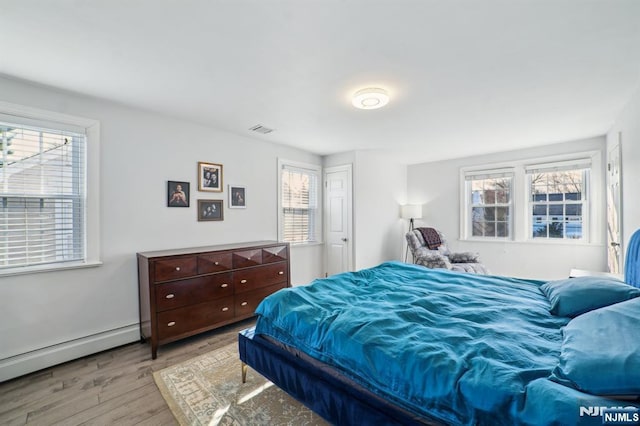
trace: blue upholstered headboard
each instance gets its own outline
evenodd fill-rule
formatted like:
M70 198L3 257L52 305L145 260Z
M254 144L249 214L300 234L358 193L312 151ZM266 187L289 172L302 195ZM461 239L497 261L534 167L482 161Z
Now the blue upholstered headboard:
M640 288L640 229L637 229L630 239L625 260L625 282L634 286Z

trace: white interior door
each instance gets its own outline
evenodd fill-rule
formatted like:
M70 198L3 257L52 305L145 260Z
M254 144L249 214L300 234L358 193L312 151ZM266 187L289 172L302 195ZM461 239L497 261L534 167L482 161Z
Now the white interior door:
M607 236L608 258L608 266L609 272L613 273L620 274L622 270L622 254L623 250L621 238L621 176L620 153L620 142L608 153L607 172Z
M352 239L352 165L344 165L325 169L325 201L324 206L325 218L326 276L352 270L352 252L353 248Z

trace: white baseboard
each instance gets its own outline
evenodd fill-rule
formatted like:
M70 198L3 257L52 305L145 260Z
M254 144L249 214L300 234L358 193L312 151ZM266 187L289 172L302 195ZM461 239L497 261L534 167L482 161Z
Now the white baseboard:
M140 340L140 334L139 323L138 323L58 344L0 360L0 382L4 381L62 363L105 350Z

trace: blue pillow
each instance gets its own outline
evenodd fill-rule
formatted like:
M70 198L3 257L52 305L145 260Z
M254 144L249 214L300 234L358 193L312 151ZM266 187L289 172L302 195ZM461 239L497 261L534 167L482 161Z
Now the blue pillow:
M575 317L586 312L640 296L640 289L631 286L621 281L611 278L588 276L548 282L539 287L551 303L550 313L558 316Z
M563 339L559 363L552 372L551 379L557 382L591 394L606 396L640 396L640 324L640 297L603 308L592 311L573 319L562 329Z

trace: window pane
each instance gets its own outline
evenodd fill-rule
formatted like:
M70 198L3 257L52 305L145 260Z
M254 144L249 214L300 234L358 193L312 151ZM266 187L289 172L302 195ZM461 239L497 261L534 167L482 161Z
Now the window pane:
M534 205L533 208L533 215L536 216L546 216L547 214L547 210L548 206L546 205Z
M509 208L507 207L497 207L496 210L496 220L499 221L508 221L509 217Z
M548 232L548 225L546 221L542 221L533 224L533 235L532 233L533 238L547 238Z
M545 192L543 193L534 193L532 196L532 200L535 201L547 201L547 193ZM545 189L546 191L546 186ZM538 189L537 187L536 189Z
M563 209L564 205L560 204L553 204L548 206L549 210L549 215L554 216L562 216L563 214Z
M582 238L582 222L572 222L568 221L570 222L566 222L565 226L566 232L566 238L574 239L578 239Z
M563 235L564 229L564 223L562 222L551 222L549 225L549 238L562 238L565 236Z
M580 192L570 192L566 194L565 195L565 199L568 200L580 200L582 199L581 194Z
M568 216L580 216L582 213L582 205L578 204L567 204L565 207L565 214Z
M509 201L509 192L505 190L498 190L497 193L497 203L508 203Z
M472 220L473 222L477 222L483 220L484 218L485 212L484 214L485 208L475 207L473 208L472 209Z
M482 199L484 204L495 204L496 200L496 198L495 193L496 193L495 189L485 189L483 192L483 197Z
M484 180L472 180L471 183L471 188L472 192L477 192L482 191L484 182Z
M498 189L508 190L510 187L511 178L507 178L503 177L504 178L496 178L495 181L495 187Z
M473 222L472 225L472 235L475 236L483 236L484 232L484 223L482 222Z
M508 235L508 223L506 222L497 222L496 224L496 228L497 236L500 237L507 237Z
M482 191L480 190L473 190L471 194L471 200L470 200L472 204L481 204L482 202Z
M496 208L492 207L488 208L484 208L484 220L487 221L495 221L496 217Z

